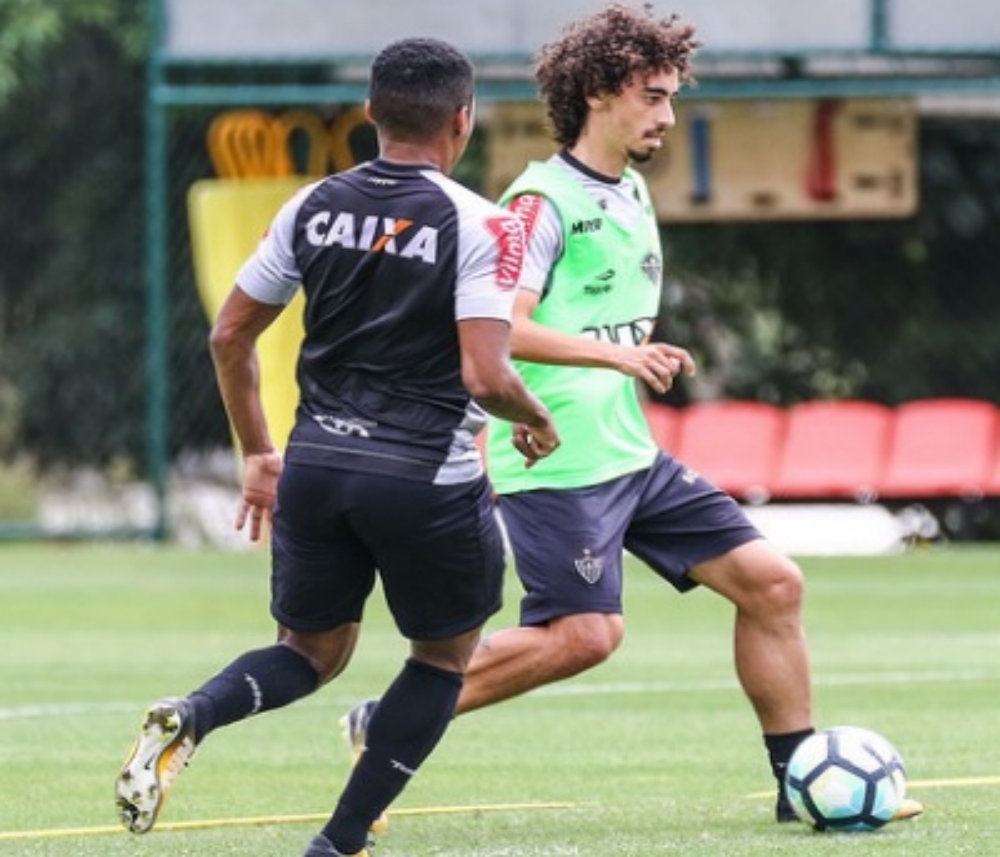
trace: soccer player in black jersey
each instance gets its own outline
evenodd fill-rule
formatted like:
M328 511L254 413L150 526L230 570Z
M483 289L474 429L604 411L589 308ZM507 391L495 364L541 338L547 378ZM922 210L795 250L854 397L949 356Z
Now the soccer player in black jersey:
M488 412L515 425L513 442L529 466L555 450L559 441L547 409L525 387L509 362L509 322L525 249L519 220L446 177L464 152L474 124L474 72L467 58L448 44L433 39L403 39L385 48L373 62L367 110L380 138L378 159L303 187L278 213L257 251L245 264L211 332L210 344L222 397L239 440L245 472L237 525L258 540L265 520L271 521L272 613L279 626L276 644L245 653L187 697L169 697L152 704L116 784L117 809L126 828L139 834L153 827L169 787L203 738L216 728L283 706L309 694L344 671L357 640L364 603L379 576L398 629L410 643L410 656L368 724L366 745L328 822L309 844L305 857L366 854L369 829L435 747L450 721L482 625L500 606L504 560L502 543L475 438ZM257 340L301 287L305 295L304 337L298 361L299 407L284 456L270 436L258 388Z

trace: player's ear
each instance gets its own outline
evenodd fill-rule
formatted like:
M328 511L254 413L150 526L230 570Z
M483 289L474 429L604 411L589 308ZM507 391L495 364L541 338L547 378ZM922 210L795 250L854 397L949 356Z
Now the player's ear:
M471 136L475 121L475 104L470 105L464 105L456 112L453 122L453 132L456 137L466 137Z
M590 111L593 112L597 112L605 108L611 99L611 96L605 93L599 93L586 96L586 102Z
M367 120L374 125L375 123L374 119L372 115L371 107L371 103L369 99L366 99L364 103L364 113Z

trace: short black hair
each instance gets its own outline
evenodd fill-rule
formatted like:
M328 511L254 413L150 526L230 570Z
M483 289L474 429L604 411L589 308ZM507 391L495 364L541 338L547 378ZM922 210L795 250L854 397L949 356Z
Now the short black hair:
M424 141L436 135L463 106L471 106L474 98L474 69L468 57L450 44L434 38L407 38L390 43L375 58L371 70L369 101L372 118L377 126L394 139Z

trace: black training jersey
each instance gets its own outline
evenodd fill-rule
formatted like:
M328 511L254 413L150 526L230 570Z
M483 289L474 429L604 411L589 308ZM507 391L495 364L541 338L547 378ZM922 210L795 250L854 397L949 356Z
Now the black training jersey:
M468 481L482 473L474 438L486 419L462 385L456 321L468 317L509 319L523 257L522 233L514 216L459 185L434 168L377 160L306 186L283 206L257 250L237 275L238 286L250 296L265 303L287 303L300 286L305 292L304 335L297 371L301 402L286 453L287 461L384 473L441 483Z

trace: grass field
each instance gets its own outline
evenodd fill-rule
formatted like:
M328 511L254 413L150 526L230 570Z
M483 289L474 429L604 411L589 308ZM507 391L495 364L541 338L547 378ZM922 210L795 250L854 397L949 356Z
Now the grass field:
M932 857L1000 854L1000 547L929 549L891 558L802 560L808 579L807 615L816 683L815 706L818 725L857 724L880 730L900 748L908 765L912 794L927 804L924 818L869 834L813 834L803 825L776 826L771 820L773 795L757 725L732 676L729 607L706 592L679 597L637 565L628 569L627 643L610 663L574 680L459 719L399 803L390 832L379 839L378 857L530 857L534 855L685 855L689 857L804 855ZM186 693L244 649L269 643L273 633L266 611L267 563L264 553L197 552L130 546L52 546L0 545L0 856L147 857L193 855L298 857L333 805L348 763L335 723L348 704L381 691L405 653L377 597L371 605L359 651L346 676L308 700L211 735L175 788L156 832L137 838L116 828L111 783L147 703L163 695ZM513 621L518 593L511 584L507 606L494 625Z

